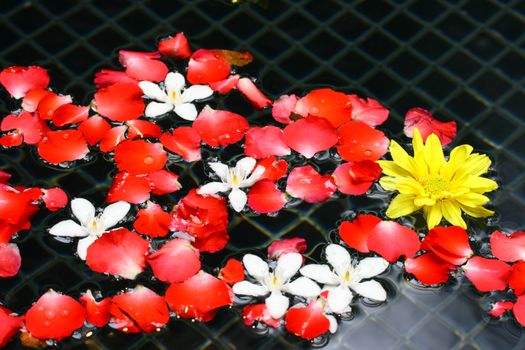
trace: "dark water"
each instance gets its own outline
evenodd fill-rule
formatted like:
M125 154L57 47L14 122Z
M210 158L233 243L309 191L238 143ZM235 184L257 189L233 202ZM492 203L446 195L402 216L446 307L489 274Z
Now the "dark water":
M300 93L316 87L327 86L375 98L391 109L391 118L380 128L393 137L401 137L403 116L408 108L417 106L429 109L442 120L457 120L459 133L456 143L470 143L479 151L488 153L494 161L501 189L491 197L498 216L493 224L509 230L522 229L525 204L523 127L525 59L523 27L525 23L524 2L452 1L447 3L412 1L381 2L369 1L270 1L267 8L246 4L236 7L220 1L17 1L1 0L0 6L2 33L0 37L0 66L40 64L50 70L54 89L73 95L77 103L89 103L93 93L92 76L101 67L117 68L116 49L152 50L157 37L178 31L185 31L194 47L239 49L251 51L256 60L241 71L257 78L264 91L272 97L291 92ZM386 305L372 306L358 302L353 320L341 323L338 333L330 338L327 349L525 349L525 333L512 319L492 320L485 315L490 302L503 296L482 295L461 278L440 289L419 289L402 275L400 268L393 266L383 280L390 294ZM33 229L18 239L24 262L20 274L13 278L0 280L0 299L12 309L22 312L41 294L51 287L74 295L88 287L109 294L138 283L110 280L92 272L73 255L75 245L62 243L45 234L45 229L66 215L66 211L47 216L44 211L35 216ZM278 331L262 336L244 326L233 310L223 310L208 325L173 319L167 329L153 335L124 335L105 328L86 341L68 340L61 346L65 349L281 349L310 346ZM274 239L299 236L306 239L312 256L317 256L325 242L335 238L334 231L344 213L378 208L384 202L379 198L338 198L316 206L302 204L283 210L277 217L251 216L231 218L231 243L222 253L204 256L206 266L219 266L227 256L238 256L249 250L262 249ZM33 153L25 149L0 152L0 167L14 174L12 183L30 186L61 186L72 196L83 196L101 207L115 169L100 156L71 170L50 168L35 160ZM193 188L205 178L204 166L199 161L188 168L174 163L170 169L178 173L185 189ZM264 113L251 113L252 108L235 93L218 104L260 122L266 121ZM4 93L0 101L2 116L11 108ZM164 199L162 203L175 203L185 191ZM161 291L162 286L143 278L138 280ZM480 229L477 244L481 245L487 233ZM237 151L231 148L223 159ZM10 348L20 348L15 342Z

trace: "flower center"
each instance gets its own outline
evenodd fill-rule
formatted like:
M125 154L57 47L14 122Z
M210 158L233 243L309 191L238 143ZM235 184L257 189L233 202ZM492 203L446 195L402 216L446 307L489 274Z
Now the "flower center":
M349 283L351 279L351 276L350 271L346 271L346 272L343 277L343 282L345 283Z
M95 218L89 223L88 227L89 231L97 235L97 236L101 234L103 232L103 228L99 221Z
M239 185L241 181L240 179L237 175L233 175L232 180L232 184L233 186L237 186Z
M177 91L172 91L170 97L173 101L176 101L178 96L178 95Z
M449 185L451 184L446 180L439 176L432 176L422 180L421 183L424 188L427 195L432 198L437 199L448 197Z

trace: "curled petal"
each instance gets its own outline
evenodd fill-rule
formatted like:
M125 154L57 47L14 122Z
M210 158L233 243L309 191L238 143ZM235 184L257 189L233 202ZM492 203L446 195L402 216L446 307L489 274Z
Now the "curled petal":
M313 339L329 331L330 327L330 321L324 314L322 308L318 302L313 302L305 307L295 307L290 309L286 315L285 320L287 331L307 340Z
M381 175L381 167L375 162L367 160L356 162L350 162L339 165L333 174L334 179L339 191L345 194L356 195L361 195L367 192L372 185Z
M273 104L272 109L272 115L275 120L281 123L285 124L289 124L291 121L290 117L292 113L295 109L298 98L296 95L290 94L292 95L283 95L278 98Z
M435 134L440 139L442 146L449 145L456 136L456 121L446 122L442 122L435 119L429 111L421 108L413 108L409 109L405 117L404 126L404 132L407 137L413 137L414 129L417 128L421 134L423 140L424 142L431 133Z
M440 258L431 252L429 252L413 258L407 258L405 261L405 268L407 272L413 274L422 284L431 285L443 283L449 280L451 272L456 269L454 265Z
M370 98L364 99L359 98L357 95L348 95L349 100L351 101L352 107L352 120L356 120L361 121L373 127L381 124L385 122L388 117L389 113L388 109L383 106L375 100Z
M66 193L62 189L58 188L42 189L43 194L42 199L47 209L51 211L56 211L66 206L68 202L68 198Z
M265 304L255 304L253 305L248 305L244 307L242 314L243 322L247 325L251 326L257 321L262 322L274 328L279 327L281 323L281 319L274 319L271 315L268 309Z
M6 116L1 120L0 129L3 131L12 131L23 136L23 142L26 144L38 144L47 132L48 128L44 121L41 120L37 115L23 111L19 115L11 114Z
M17 316L7 309L1 306L0 307L0 323L3 327L0 327L0 347L5 347L24 325L23 317Z
M237 88L250 102L256 109L261 109L271 105L272 101L261 92L250 78L240 78L237 84Z
M10 94L12 96L17 99L24 97L30 90L47 88L50 80L48 72L44 68L37 66L21 67L23 66L13 66L3 69L0 73L0 83Z
M170 36L159 41L158 48L159 51L162 56L168 57L176 59L186 59L190 57L192 52L188 41L184 33L177 33L174 37Z
M69 103L63 105L56 109L53 116L53 124L59 127L66 125L80 123L88 118L89 107L85 106L79 106Z
M509 281L509 285L514 291L517 296L521 295L525 293L525 261L520 261L512 265L512 269Z
M469 240L467 232L459 226L452 226L450 227L434 227L426 236L422 243L422 249L429 250L442 259L454 265L463 265L473 253L473 252L469 244Z
M103 327L109 322L110 318L110 312L111 298L105 298L97 302L90 289L87 292L82 295L79 299L80 302L84 307L86 311L86 321L98 327Z
M514 303L510 301L500 301L493 304L490 311L487 313L492 317L498 317L500 316L506 312L513 309L514 305Z

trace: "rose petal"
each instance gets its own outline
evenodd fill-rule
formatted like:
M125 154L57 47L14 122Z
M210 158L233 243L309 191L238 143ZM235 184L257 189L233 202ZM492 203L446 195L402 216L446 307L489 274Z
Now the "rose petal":
M181 156L186 162L193 162L201 159L201 145L200 147L201 140L199 135L192 127L178 127L170 133L165 131L160 138L160 141L166 149Z
M294 237L296 238L283 239L276 241L272 242L267 248L268 254L268 258L272 260L274 259L278 259L281 255L289 253L297 253L302 254L306 252L307 247L306 240L302 238Z
M17 275L21 265L21 261L20 252L16 244L8 243L0 243L0 278L4 278L11 277Z
M351 101L352 109L352 120L361 121L373 127L381 124L385 122L389 114L389 110L383 106L377 101L371 98L363 99L356 95L348 95L349 100Z
M248 305L243 308L242 315L243 321L246 325L250 326L257 322L261 322L265 324L274 328L279 327L281 323L281 319L274 319L271 315L268 309L265 304L256 304L252 305Z
M448 145L456 136L456 121L446 122L441 122L435 119L429 111L421 108L413 108L409 109L405 117L404 126L404 132L407 137L413 137L414 128L416 128L420 131L423 141L425 141L429 135L433 133L437 135L443 146Z
M222 146L224 147L228 145L233 144L241 140L249 127L247 120L240 115L228 111L218 110L214 110L207 105L200 113L197 118L193 123L193 128L200 137L202 141L211 146L215 147Z
M519 296L513 308L513 312L515 316L517 321L523 326L525 326L525 295Z
M305 339L310 340L315 338L327 332L330 326L330 322L324 314L319 302L313 302L305 307L295 307L290 309L287 313L285 318L286 328L288 332Z
M169 71L167 66L161 61L156 59L161 56L155 52L138 52L123 50L119 50L119 60L122 66L126 67L126 74L132 78L139 80L144 80L158 82L164 81L164 79Z
M273 104L272 109L272 115L275 120L279 122L284 124L288 124L291 122L290 117L292 113L295 109L297 102L299 99L296 95L292 94L290 95L283 95L278 98Z
M162 144L158 143L150 143L143 140L126 140L118 145L115 149L115 153L114 158L120 171L126 171L131 174L145 174L154 172L162 169L166 163L167 159L167 154L163 149Z
M250 102L256 109L261 109L266 107L272 105L272 101L261 92L250 78L244 78L239 79L237 84L237 88Z
M81 132L73 129L67 130L49 131L38 146L38 153L43 159L53 164L57 164L82 159L89 153L86 140Z
M193 53L188 64L187 80L192 84L206 84L221 81L227 78L231 71L230 66L224 59L212 50L199 49Z
M0 73L0 83L14 98L18 99L24 97L29 90L47 88L50 80L48 73L44 68L37 66L22 67L20 66L13 66L3 69Z
M349 96L343 93L335 91L331 89L326 88L324 89L317 89L312 91L302 98L298 100L295 109L296 113L306 117L308 115L314 116L326 119L336 128L340 126L351 119L352 105Z
M367 243L368 249L377 253L385 258L388 262L396 262L402 255L408 258L413 257L420 247L420 243L417 233L414 231L393 221L382 221L373 228L369 235Z
M336 144L338 139L336 129L328 122L321 118L309 116L288 125L284 130L283 135L284 141L287 146L301 154L307 158L311 158L318 152L327 150Z
M285 194L280 191L275 183L270 180L261 180L252 186L248 194L248 205L253 210L263 214L276 212L283 208L286 203L286 199Z
M494 231L490 238L490 242L493 255L497 258L503 261L510 262L521 260L525 260L525 232L519 231L513 233L507 236L503 233L499 231Z
M192 246L190 242L184 239L176 238L163 245L159 250L148 256L148 262L152 269L155 277L164 282L173 283L183 282L196 274L201 268L200 256L199 251Z
M16 316L9 310L1 306L0 307L0 323L3 327L0 327L0 347L5 347L23 326L23 317Z
M102 140L106 134L110 131L111 127L109 123L103 118L97 115L95 115L83 121L79 126L77 130L81 131L91 147L96 144ZM110 150L106 150L106 152Z
M85 106L79 106L68 103L61 106L57 108L53 116L53 124L59 127L66 125L80 123L88 118L89 107Z
M381 175L381 167L375 162L368 160L362 160L364 161L350 162L339 165L333 174L334 179L339 191L345 194L356 195L361 195L367 192L372 185Z
M111 298L105 298L97 302L90 289L87 292L82 295L79 299L80 302L84 307L86 311L86 321L95 326L99 327L103 327L109 322L110 318L110 312Z
M337 147L338 152L344 160L351 162L366 160L377 160L383 156L388 151L389 140L385 136L383 132L379 131L360 121L352 121L343 125L338 129L339 143Z
M38 106L41 100L48 95L54 94L52 92L46 89L35 89L27 92L27 94L25 95L23 100L21 106L25 111L30 112L32 113L37 111Z
M231 257L226 263L223 268L219 271L218 278L226 282L231 285L232 285L241 281L245 279L244 271L244 267L240 261Z
M48 130L47 126L37 115L23 111L19 115L11 114L3 118L1 122L0 129L3 131L9 131L14 130L23 136L23 142L27 144L36 144L40 142Z
M162 56L168 57L176 59L186 59L190 57L192 53L189 43L184 33L177 33L174 37L170 36L159 41L158 48L159 51Z
M473 253L472 249L470 248L468 235L466 231L460 227L456 226L452 226L450 227L436 227L429 231L422 243L422 249L431 251L441 259L455 265L463 265Z
M412 274L422 283L427 285L431 285L443 283L449 280L451 272L455 270L455 266L447 261L441 259L432 252L429 252L413 258L407 258L405 262L405 267L406 271Z
M278 159L274 156L270 156L270 157L260 160L256 164L255 168L260 167L264 167L265 169L264 173L260 176L259 180L267 179L268 180L276 181L280 179L286 175L288 168L288 164L286 160L282 159Z
M214 82L210 82L209 85L212 90L217 92L221 94L226 94L228 93L236 87L238 82L240 78L240 76L236 74L237 75L231 75L225 79L220 81Z
M513 309L514 305L514 303L510 301L500 301L493 304L491 309L488 314L492 317L498 317L502 315L504 313L508 311Z
M283 137L283 132L279 127L271 126L259 127L252 127L246 132L245 147L245 154L256 159L265 158L272 156L282 156L289 155L291 152L289 147L285 143Z
M131 140L138 138L159 138L162 132L161 128L157 125L151 122L144 120L131 120L126 122L126 124L128 127L127 134L127 138Z
M513 265L509 281L509 285L514 291L515 295L519 296L525 293L525 261L520 261Z
M152 189L152 193L158 195L163 195L167 194L172 193L178 190L182 187L178 180L178 175L166 170L162 169L151 173L148 175L151 185Z
M110 119L110 120L123 122L124 121L136 119L143 114L145 106L142 96L143 95L142 91L138 86L138 84L119 82L115 84L101 89L96 92L94 96L96 107L96 111L101 115Z
M111 86L118 83L133 84L137 84L136 80L130 77L124 72L112 70L105 69L101 69L100 71L95 73L94 84L99 89Z
M467 277L479 291L484 292L499 290L505 290L508 284L511 272L511 267L507 264L501 261L494 259L489 259L476 256L468 260L467 264L463 268Z
M373 215L368 215L360 214L352 221L343 221L339 229L339 234L342 240L350 246L360 252L365 253L369 253L368 244L368 238L375 226L381 222L381 219Z
M47 209L51 211L56 211L66 206L68 202L68 198L66 193L62 189L58 188L52 188L50 189L42 189L43 194L42 198Z
M316 203L324 201L331 197L334 192L335 192L336 188L333 178L329 175L320 175L312 166L309 165L305 166L293 168L288 177L287 182L286 192L293 197L301 199L309 203Z
M95 272L117 275L127 279L134 279L137 275L143 271L146 265L146 256L149 250L149 243L134 232L131 232L124 228L113 230L104 234L93 243L89 247L87 251L86 263Z
M141 209L138 211L136 219L133 225L134 229L138 232L142 234L147 235L153 238L162 237L166 236L169 231L169 225L171 221L171 215L163 210L161 206L155 203L148 202L146 208Z
M60 95L53 93L49 93L44 96L39 102L37 109L38 114L40 118L45 120L49 120L53 119L54 115L58 108L64 105L69 104L72 102L71 96Z
M102 152L113 152L117 145L126 140L125 134L127 130L127 126L123 125L114 127L107 131L100 141L99 147Z

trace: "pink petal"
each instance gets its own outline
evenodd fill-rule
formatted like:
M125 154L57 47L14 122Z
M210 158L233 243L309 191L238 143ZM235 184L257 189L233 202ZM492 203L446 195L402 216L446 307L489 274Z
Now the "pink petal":
M422 283L427 285L431 285L443 283L449 280L451 271L456 269L454 265L440 258L432 252L428 252L414 258L407 258L405 262L405 267L406 271L412 274Z
M23 317L18 316L14 315L11 311L1 306L0 307L0 323L3 327L0 327L0 347L5 347L24 325Z
M42 198L47 209L51 211L56 211L66 206L68 202L68 198L66 193L62 189L58 188L45 189L41 189L43 194Z
M110 313L109 311L111 303L111 298L105 298L99 301L97 301L90 290L89 290L79 298L80 303L84 306L86 312L86 321L95 326L100 327L104 327L109 321L110 317Z
M177 316L184 318L194 318L204 322L211 320L214 316L215 310L221 307L233 304L233 293L230 286L226 282L222 281L207 273L200 271L199 273L182 283L175 283L170 286L166 292L165 298L171 310L177 314Z
M484 292L499 290L505 290L509 281L511 271L511 267L507 264L499 260L493 259L489 259L476 256L468 260L467 264L463 268L467 277L479 291Z
M133 226L136 231L142 234L152 237L152 238L163 237L167 235L169 231L169 225L171 221L171 215L163 210L161 206L152 202L148 202L146 208L140 209L137 214L136 219Z
M78 127L78 130L81 131L91 147L96 144L102 140L106 134L110 131L111 127L109 123L103 118L97 115L95 115L83 121Z
M381 219L373 215L368 215L360 214L352 221L343 221L339 228L339 235L344 242L354 249L365 254L369 252L368 243L368 237L377 224L381 223Z
M250 102L256 109L261 109L272 105L272 101L261 92L253 82L250 78L240 78L237 84L237 88Z
M37 144L41 141L48 129L47 125L36 115L28 112L22 111L19 115L11 114L4 117L0 125L1 131L7 131L14 130L23 136L23 142L27 144Z
M320 175L311 165L294 168L290 173L287 180L286 192L293 197L301 199L309 203L316 203L324 201L331 197L334 192L335 192L336 188L333 178L329 175Z
M53 116L53 124L59 127L66 125L80 123L88 118L89 107L85 106L79 106L68 103L61 106L57 108Z
M263 214L276 212L283 208L286 203L286 199L285 194L281 192L273 181L269 180L261 180L252 186L248 194L248 205L253 210Z
M176 238L163 245L159 250L148 256L148 263L151 267L154 275L161 281L171 283L183 282L195 275L201 269L200 255L198 250L193 247L189 241L182 239Z
M429 250L445 261L455 265L463 265L473 253L472 249L470 247L468 234L465 230L457 226L452 226L450 227L436 227L429 231L429 232L423 240L421 248L424 250Z
M240 78L240 76L236 74L237 75L231 75L227 78L223 80L209 83L210 88L215 91L221 94L226 94L228 93L232 90L237 87L237 84Z
M155 82L160 82L164 80L169 70L167 66L161 61L157 59L161 56L155 52L138 52L123 50L119 50L119 61L126 69L126 74L132 78L138 80L143 80Z
M321 118L309 116L288 125L284 130L284 142L292 149L302 154L307 158L311 158L318 152L327 150L336 144L338 139L336 130L329 122Z
M405 125L404 130L405 135L409 137L413 137L413 131L416 127L420 132L424 142L429 135L433 133L437 135L443 146L448 145L456 136L456 122L453 121L449 122L441 122L435 119L429 111L421 108L412 108L406 113L404 124Z
M174 129L171 133L167 132L163 133L160 139L160 141L166 149L181 156L186 162L193 162L201 159L201 139L198 133L192 127L179 127Z
M25 318L25 324L28 332L34 337L41 340L54 339L58 341L70 336L74 331L82 326L86 317L86 313L82 305L70 297L56 292L50 289L48 292L41 296L37 302L27 311Z
M520 261L513 265L512 264L512 269L509 281L509 285L514 291L515 295L519 296L525 293L525 261Z
M337 128L351 119L352 109L352 104L348 95L328 88L318 89L312 91L298 101L295 108L295 112L305 117L309 115L326 119L332 124L334 128Z
M279 127L271 126L259 127L252 127L246 132L245 147L245 153L246 155L256 159L265 158L272 156L282 156L289 155L291 152L289 147L284 143L283 132Z
M356 195L361 195L367 192L372 185L380 176L382 171L380 166L375 162L368 160L362 160L364 161L350 162L339 165L333 174L334 179L339 191L345 194Z
M47 88L50 80L48 73L44 68L37 66L22 67L20 66L13 66L3 69L0 73L0 83L14 98L18 99L24 97L29 90Z
M492 250L493 255L497 258L503 261L510 262L521 260L525 260L525 232L519 231L513 233L509 235L505 235L505 234L499 231L494 231L490 238L490 242Z
M108 232L104 234L93 243L89 247L87 251L86 262L91 269L96 272L117 275L127 279L134 279L137 275L143 271L146 265L146 256L149 250L149 243L138 235L124 228L120 228Z
M56 164L82 159L89 153L86 140L80 131L72 129L67 130L51 131L47 133L41 142L38 146L38 153L43 159L51 163Z
M268 253L268 257L270 260L274 260L278 259L281 255L289 253L297 253L304 254L307 249L307 244L305 239L296 237L295 238L283 239L275 241L270 244L267 249Z
M299 99L296 95L292 94L290 95L283 95L278 98L273 104L272 109L272 115L275 120L281 123L286 124L292 123L290 118L292 113L295 109L297 102Z
M113 297L110 309L111 315L111 327L129 333L136 332L151 333L156 331L161 327L167 324L169 320L169 311L163 298L151 290L143 286L139 285L129 292Z
M256 322L261 322L265 324L274 328L278 328L280 326L282 319L274 319L271 315L268 309L264 303L262 304L258 304L248 305L243 308L242 315L243 321L246 325L251 326Z
M493 304L491 309L488 314L492 317L498 317L502 315L504 313L508 311L513 309L514 305L514 303L510 301L500 301Z
M233 144L241 140L248 129L249 125L246 119L240 115L228 111L220 110L214 110L207 105L200 113L193 123L193 128L200 137L202 141L211 146L215 147L222 146L224 147L228 145Z
M152 189L152 193L158 195L163 195L171 193L177 191L182 187L178 180L178 175L165 169L163 169L150 173L148 176Z
M295 307L290 309L285 316L286 330L291 333L302 338L309 340L313 339L325 333L329 330L330 324L329 320L324 314L320 302L313 302L305 307Z
M350 162L366 160L377 160L383 156L388 151L389 141L385 136L383 132L379 131L360 121L352 121L343 125L338 129L339 143L337 147L338 152L343 159Z
M95 73L94 84L99 89L103 88L108 87L117 83L133 84L137 84L137 80L130 77L124 72L105 69L101 69L100 71Z
M177 59L186 59L191 57L192 52L188 41L183 32L177 33L174 37L170 36L166 38L159 41L158 48L159 51L162 56Z
M371 98L363 99L356 95L348 95L349 100L351 101L352 107L352 120L361 121L373 127L379 125L383 123L387 120L389 114L389 110L382 105L377 101Z
M21 265L21 259L19 250L17 244L7 243L0 243L0 278L4 278L11 277L17 275Z
M142 97L143 93L137 83L129 83L119 82L110 86L100 89L95 93L94 98L97 113L113 121L117 121L121 122L136 119L143 114L145 107Z
M525 295L519 296L513 308L513 312L515 316L517 321L523 326L525 327Z
M385 258L388 262L396 262L402 255L408 258L413 257L420 247L419 237L416 232L393 221L382 221L375 226L370 233L367 241L368 249L377 253Z

